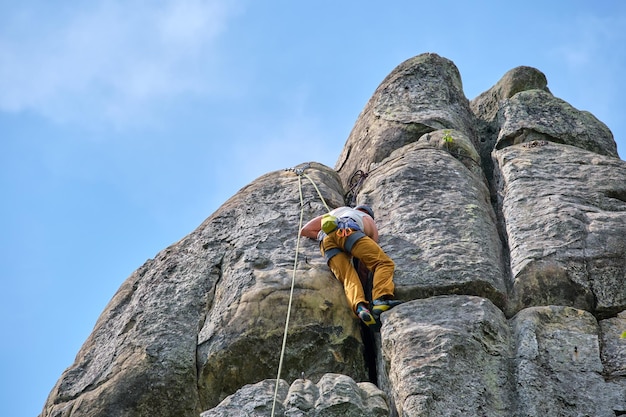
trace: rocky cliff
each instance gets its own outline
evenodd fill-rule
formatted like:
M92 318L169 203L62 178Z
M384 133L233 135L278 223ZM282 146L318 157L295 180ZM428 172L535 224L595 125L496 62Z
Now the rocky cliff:
M495 85L471 101L464 96L459 72L451 60L425 53L400 64L378 87L358 118L334 169L314 162L262 176L238 192L189 235L157 254L129 277L110 301L70 368L63 373L44 406L41 417L238 416L296 416L626 416L626 339L619 339L626 326L626 162L619 159L611 132L600 120L552 95L542 72L525 66L510 70ZM348 307L341 288L324 263L314 242L296 237L301 222L345 203L371 204L377 215L382 247L396 261L396 296L407 302L383 314L379 333L364 328ZM288 334L283 337L289 311ZM280 361L280 382L275 384Z

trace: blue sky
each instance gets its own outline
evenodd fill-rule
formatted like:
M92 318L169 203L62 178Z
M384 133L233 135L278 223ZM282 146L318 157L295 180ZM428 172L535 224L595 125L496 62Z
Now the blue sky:
M470 100L497 82L506 71L523 64L545 72L551 92L577 108L590 111L613 131L621 158L626 154L626 124L624 116L626 89L626 1L513 2L489 1L396 1L382 7L380 2L344 1L161 0L20 1L0 0L0 184L2 188L0 251L2 344L0 348L0 416L36 417L56 381L73 360L106 305L122 282L148 259L192 231L234 193L260 175L311 160L333 166L361 110L385 76L406 59L430 51L452 60L460 70L466 95Z

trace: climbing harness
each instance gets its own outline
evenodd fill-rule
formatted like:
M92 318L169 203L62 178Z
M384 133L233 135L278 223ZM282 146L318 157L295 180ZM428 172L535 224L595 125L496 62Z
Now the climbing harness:
M352 249L358 240L366 236L366 234L358 228L353 229L351 228L344 229L338 229L336 232L339 237L347 237L343 243L343 248L331 248L323 252L323 255L327 263L335 256L340 253L343 252L350 254L352 253Z
M346 237L350 236L354 232L359 231L362 229L358 224L353 218L347 217L342 217L337 220L337 229L336 234L340 237Z
M292 276L290 293L285 324L282 344L277 375L276 379L276 383L271 414L271 417L274 417L280 379L286 347L287 335L291 311L294 290L300 241L300 236L299 232L302 228L304 211L304 202L302 190L302 176L306 177L313 185L317 192L322 202L328 211L330 210L314 181L303 171L311 165L307 164L303 168L293 169L286 169L296 173L298 177L298 185L300 200L300 207L301 207L296 247L296 251Z

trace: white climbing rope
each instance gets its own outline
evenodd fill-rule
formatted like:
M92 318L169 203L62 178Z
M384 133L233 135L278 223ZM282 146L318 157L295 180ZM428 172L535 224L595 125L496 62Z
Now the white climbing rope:
M297 268L300 239L300 230L302 229L304 210L304 201L302 191L302 183L301 176L305 176L313 185L326 209L330 212L330 210L320 192L320 191L312 179L304 172L304 168L292 170L298 175L298 186L300 201L300 216L296 244L296 250L292 275L290 294L289 299L286 318L283 338L276 381L275 389L271 413L271 417L274 417L280 379L286 347L286 343L290 317Z
M329 212L331 211L327 204L326 203L319 189L315 183L310 176L309 177L306 173L302 172L302 176L303 174L311 183L314 187L318 194L328 213Z

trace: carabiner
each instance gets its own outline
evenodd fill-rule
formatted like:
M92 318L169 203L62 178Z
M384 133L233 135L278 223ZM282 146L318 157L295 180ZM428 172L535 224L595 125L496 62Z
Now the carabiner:
M351 228L339 228L337 231L337 235L340 237L347 237L351 235L353 231Z

